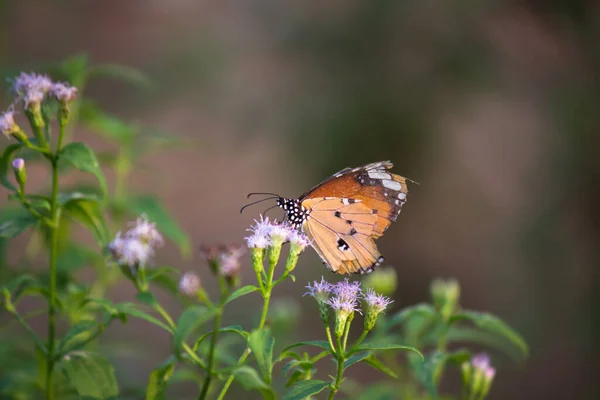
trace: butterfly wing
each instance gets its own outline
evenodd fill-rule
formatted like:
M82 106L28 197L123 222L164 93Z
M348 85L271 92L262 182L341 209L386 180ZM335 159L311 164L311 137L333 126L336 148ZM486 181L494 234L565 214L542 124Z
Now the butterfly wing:
M383 258L376 247L374 240L382 235L392 222L395 221L406 199L407 190L405 178L386 171L392 167L391 162L379 162L352 169L347 168L333 175L300 198L302 206L311 212L309 217L302 225L303 229L313 241L313 247L332 271L342 273L367 273L382 262Z

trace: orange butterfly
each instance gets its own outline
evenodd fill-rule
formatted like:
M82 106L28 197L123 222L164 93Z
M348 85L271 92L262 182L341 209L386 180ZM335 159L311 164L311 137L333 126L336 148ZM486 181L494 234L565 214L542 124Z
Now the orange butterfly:
M311 244L329 269L335 273L347 274L352 273L366 274L382 263L384 259L373 240L381 237L392 221L395 221L406 199L408 191L405 178L387 171L394 165L388 161L382 161L355 168L346 168L333 175L298 198L284 198L276 196L278 206L286 212L288 220L295 228L300 229L311 239Z

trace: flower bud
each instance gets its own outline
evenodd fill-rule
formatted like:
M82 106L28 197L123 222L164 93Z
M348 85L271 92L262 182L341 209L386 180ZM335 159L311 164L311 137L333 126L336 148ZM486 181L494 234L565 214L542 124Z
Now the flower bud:
M495 369L490 364L488 355L483 352L472 357L471 362L464 362L461 366L461 371L463 382L463 391L469 394L469 398L485 399L491 387L491 385L495 375Z
M332 285L326 281L322 278L321 282L314 281L312 287L310 284L305 287L309 289L309 291L303 295L310 295L317 301L320 317L324 324L327 326L329 325L330 317L330 308L328 303L329 297L332 291Z
M186 272L181 278L178 285L179 291L181 294L191 297L195 297L200 289L201 287L201 281L199 276L192 272Z
M380 313L384 311L393 301L377 293L373 289L368 289L364 298L364 312L365 310L364 326L365 330L369 331L373 329Z
M433 281L431 288L431 294L436 307L441 314L443 318L447 320L456 310L458 306L460 294L460 287L456 279L451 279L447 280L437 279Z
M16 180L19 184L21 192L22 190L23 192L27 179L27 177L25 169L25 163L23 159L21 158L17 158L12 161L12 165Z
M389 296L393 294L397 287L397 274L395 269L391 267L386 268L381 268L377 269L367 276L363 281L363 287L372 288L376 292L380 294L385 296Z
M28 139L26 135L15 122L14 117L14 111L10 110L0 115L0 133L9 138L15 138L18 142L23 142Z
M58 119L60 124L64 126L68 121L70 113L69 104L76 98L77 94L77 88L68 85L63 83L58 82L53 84L50 92L57 100L59 104Z

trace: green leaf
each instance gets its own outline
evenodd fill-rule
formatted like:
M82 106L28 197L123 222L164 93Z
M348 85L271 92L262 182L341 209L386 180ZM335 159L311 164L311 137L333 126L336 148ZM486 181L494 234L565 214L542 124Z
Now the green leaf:
M152 306L158 303L154 295L150 292L138 292L136 295L136 299L145 304L151 306Z
M256 286L252 285L246 285L236 290L228 296L228 298L224 301L223 305L224 305L240 297L253 292L261 290Z
M293 359L285 365L282 370L282 375L287 378L288 373L294 368L299 368L305 371L308 370L312 369L312 368L314 364L312 361L304 360L297 360Z
M395 326L403 324L406 321L416 316L427 318L431 318L435 317L436 313L435 309L429 304L424 303L420 303L403 309L392 315L390 318L386 319L384 326L388 330Z
M65 353L76 348L79 344L83 342L91 336L97 328L102 326L95 321L82 321L72 326L61 340L59 346L59 353Z
M357 351L374 350L407 350L415 353L419 355L423 360L425 359L422 353L414 347L410 346L391 344L389 344L363 343L365 344L360 345Z
M164 399L164 393L169 379L172 375L177 361L175 357L171 356L165 363L153 370L150 376L148 384L146 388L146 400L160 400Z
M272 376L274 339L271 334L270 330L265 328L261 330L256 330L251 333L248 339L248 344L256 360L263 380L268 384L270 384Z
M465 310L452 316L450 319L450 324L456 322L465 320L474 323L479 328L507 340L510 343L519 351L521 356L525 359L528 355L528 346L522 336L499 318L492 314Z
M109 241L109 234L102 208L98 202L86 200L73 200L66 204L63 209L63 217L71 217L89 229L94 235L101 247L105 247Z
M214 316L214 311L202 306L192 306L183 311L177 323L173 337L172 346L174 351L179 354L184 343L189 334L194 330L209 320Z
M246 390L256 390L260 391L264 399L271 400L277 399L274 390L262 380L256 370L248 366L242 366L233 370L233 374L235 378L242 386Z
M376 382L366 387L360 394L357 398L357 400L396 400L399 398L399 394L398 386L394 384L390 383L382 382Z
M191 248L188 236L166 210L160 201L153 197L143 196L129 198L125 205L136 217L145 213L149 220L156 224L158 230L160 231L177 245L183 255L187 256L191 253Z
M316 340L318 341L308 341L296 343L289 346L285 348L282 352L282 353L287 351L288 350L296 347L303 346L305 345L318 347L326 350L331 351L330 347L329 342L321 340Z
M361 361L367 358L370 354L370 352L361 352L353 355L344 361L343 369L344 368L345 369L355 364L356 363Z
M120 313L126 314L136 318L142 319L153 324L158 326L169 332L172 332L172 329L164 323L155 317L139 309L137 305L133 303L122 303L115 306L114 310Z
M388 367L381 362L374 354L370 354L365 360L366 363L376 369L382 372L395 379L399 378L398 377L396 373Z
M109 139L117 140L122 145L130 142L135 136L138 128L122 121L117 117L106 113L98 106L94 103L88 100L82 100L80 107L80 121L92 130Z
M437 389L434 378L434 371L436 362L435 359L432 363L432 357L427 358L426 362L423 362L415 357L409 357L409 364L414 373L416 377L422 384L429 394L434 400L438 400L438 394Z
M248 332L244 331L242 327L238 325L233 325L231 326L224 327L218 329L217 332L226 333L224 332L236 333L243 337L246 341L247 340L249 336ZM213 330L202 335L196 342L194 348L196 348L200 345L203 340L212 335L215 331Z
M0 184L6 188L13 191L17 190L14 184L10 180L9 176L13 177L12 166L13 155L25 145L18 143L17 144L13 144L6 147L0 159Z
M320 380L307 380L296 383L291 389L291 390L284 395L283 400L300 400L317 394L330 386L329 382L325 382Z
M114 373L114 369L108 360L103 356L99 354L83 351L74 351L65 355L60 361L58 365L64 376L69 381L80 396L87 396L99 399L107 399L118 395L118 385Z
M57 200L59 206L63 206L68 203L72 201L83 200L88 200L93 201L98 203L102 203L103 199L101 193L97 193L94 189L90 188L79 188L81 189L74 190L67 192L62 192L58 193Z
M148 89L152 86L150 79L140 70L129 66L118 64L107 64L103 64L94 66L88 69L88 78L99 77L104 77L115 78L131 84L139 88Z
M101 170L95 154L93 150L85 144L78 142L73 142L64 147L59 154L59 160L65 162L82 171L94 174L97 178L104 194L107 194L107 187L104 175Z
M22 214L10 220L2 222L0 225L0 238L4 238L7 239L15 237L20 234L24 231L29 227L37 224L39 219L28 213L26 214Z

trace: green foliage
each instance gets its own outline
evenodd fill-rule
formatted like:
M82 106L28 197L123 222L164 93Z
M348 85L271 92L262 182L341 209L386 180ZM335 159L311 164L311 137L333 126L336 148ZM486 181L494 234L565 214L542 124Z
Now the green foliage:
M119 392L116 378L114 374L114 369L108 360L101 355L85 351L74 351L64 355L57 365L64 375L66 379L74 388L80 396L88 396L97 399L107 399L118 395Z
M83 143L73 142L64 147L58 154L59 160L63 162L67 163L80 170L95 175L99 182L102 189L103 193L107 193L107 186L105 178L102 172L94 151Z

